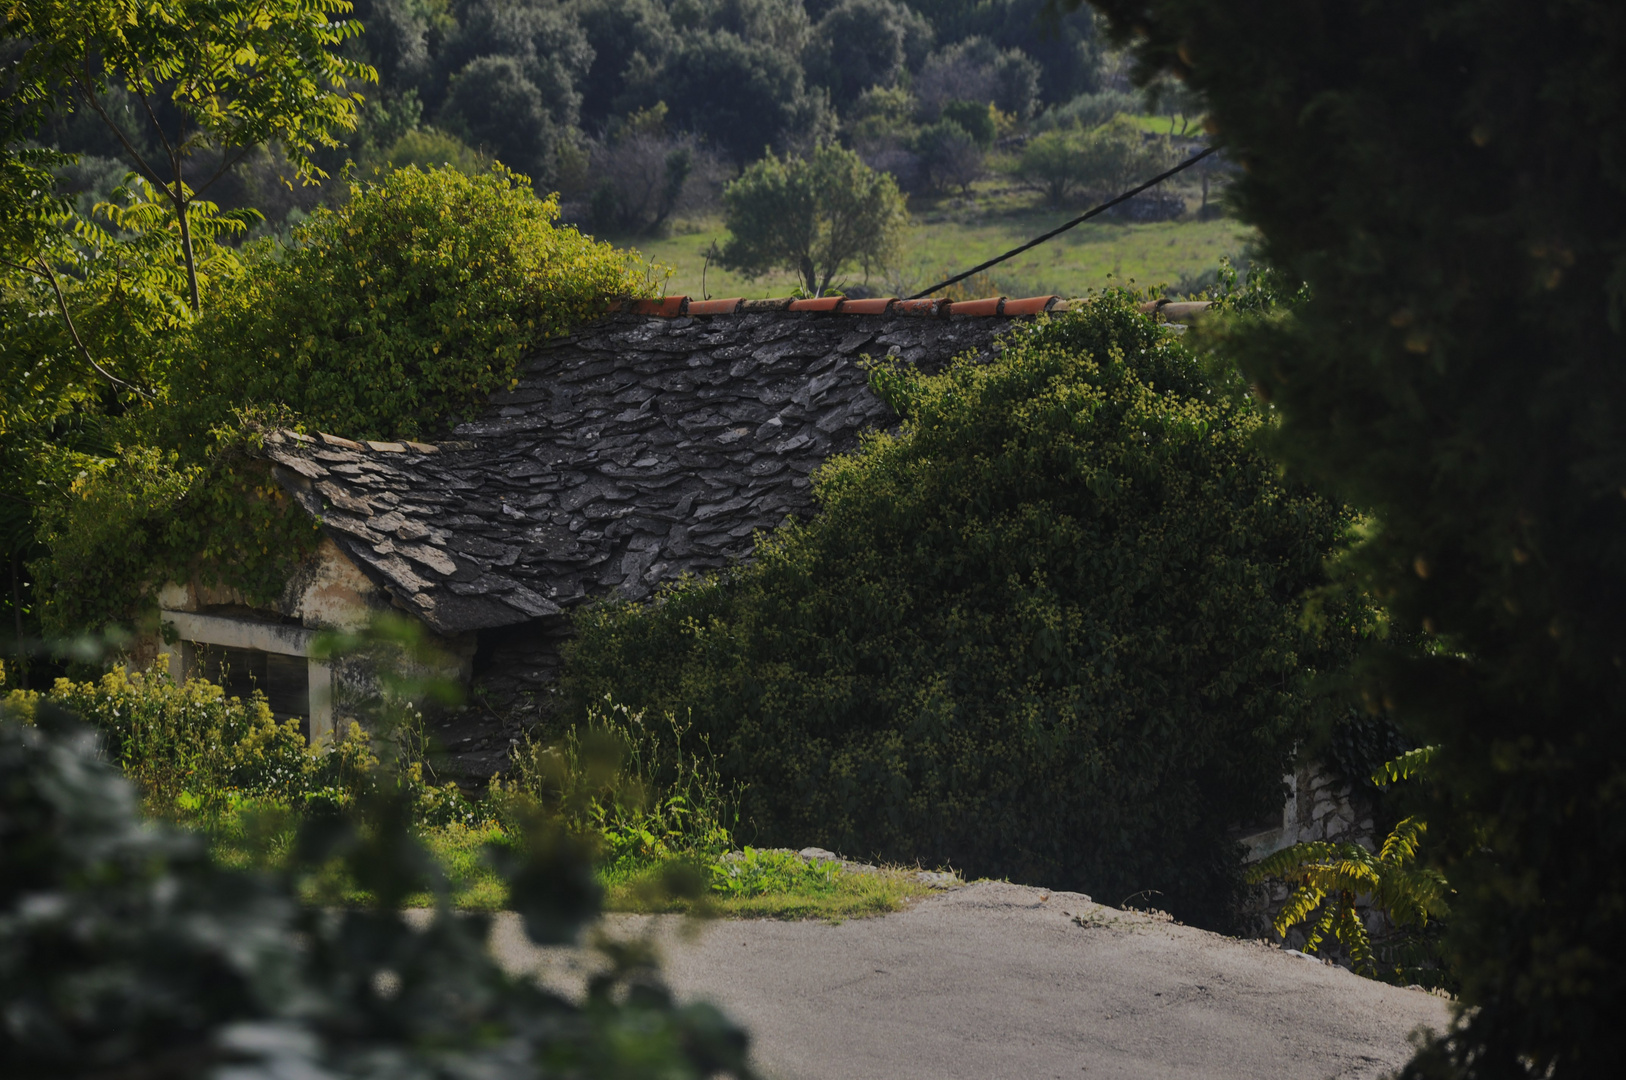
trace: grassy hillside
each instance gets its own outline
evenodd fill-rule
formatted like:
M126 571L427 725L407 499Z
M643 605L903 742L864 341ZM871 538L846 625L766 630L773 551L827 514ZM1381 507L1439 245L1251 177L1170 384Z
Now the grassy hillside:
M1188 220L1145 224L1091 221L997 268L972 291L1010 295L1077 295L1112 284L1174 287L1216 267L1221 257L1238 255L1246 246L1250 230L1230 219L1204 221ZM1075 216L1080 208L1049 208L1030 193L1002 185L979 185L970 197L910 201L915 218L897 265L870 273L867 283L861 270L848 275L842 287L862 286L879 295L906 295L1009 249ZM706 252L715 240L720 246L727 234L720 217L677 222L670 237L618 239L676 270L667 287L668 294L759 297L786 295L795 288L794 275L782 272L750 280L706 264Z

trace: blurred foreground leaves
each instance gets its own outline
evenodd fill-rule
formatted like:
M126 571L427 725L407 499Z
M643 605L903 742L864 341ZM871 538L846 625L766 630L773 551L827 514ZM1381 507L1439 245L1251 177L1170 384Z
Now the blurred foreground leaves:
M94 737L64 711L43 703L32 725L0 715L0 1072L9 1077L392 1077L746 1077L746 1035L708 1005L676 1005L645 950L616 949L579 1002L502 972L486 949L490 918L451 911L443 876L410 830L410 808L388 789L347 813L311 817L303 825L293 866L274 875L230 870L211 864L203 838L141 820L134 788L98 757ZM570 943L599 908L586 851L541 821L503 869L528 934L539 944ZM300 904L300 881L339 859L376 899L371 907L349 910ZM399 905L406 896L428 890L437 900L427 920L408 921Z

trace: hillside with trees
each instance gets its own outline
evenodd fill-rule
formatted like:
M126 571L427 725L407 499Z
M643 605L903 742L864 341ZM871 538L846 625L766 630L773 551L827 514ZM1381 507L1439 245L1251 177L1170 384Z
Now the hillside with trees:
M1086 145L1081 135L1119 115L1192 109L1165 94L1132 92L1121 55L1108 49L1090 11L1055 16L1041 0L445 0L354 0L334 62L373 68L377 83L351 82L356 124L329 146L302 147L274 130L241 152L189 157L186 181L223 208L255 207L266 216L258 231L282 230L336 195L333 186L310 185L312 165L333 176L353 162L363 173L411 164L478 170L491 159L530 177L540 193L559 192L566 221L616 236L657 234L677 207L716 208L724 185L766 154L801 156L819 145L839 141L910 193L963 192L991 171L991 154L1017 158L1030 135L1048 131L1046 147ZM102 110L122 121L117 133L87 110L52 111L39 141L78 158L62 170L63 186L87 207L107 198L136 158L163 157L164 135L125 87L107 87ZM1054 200L1073 191L1024 164L1019 178Z

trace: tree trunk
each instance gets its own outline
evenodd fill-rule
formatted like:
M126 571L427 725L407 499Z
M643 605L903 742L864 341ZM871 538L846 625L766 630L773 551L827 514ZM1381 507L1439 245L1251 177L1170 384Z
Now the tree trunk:
M188 281L190 306L194 314L201 312L201 298L189 221L188 204L187 200L179 194L180 187L179 170L177 170L177 196L174 201L179 222L182 254Z
M817 284L816 269L811 256L803 255L800 261L800 267L804 285L810 295L820 295Z

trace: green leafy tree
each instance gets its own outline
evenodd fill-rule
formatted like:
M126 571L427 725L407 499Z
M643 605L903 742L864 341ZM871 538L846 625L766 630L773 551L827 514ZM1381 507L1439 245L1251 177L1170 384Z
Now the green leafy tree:
M53 0L17 0L9 6L2 33L19 51L7 69L13 99L22 106L90 110L112 130L136 171L168 202L174 215L192 310L202 308L191 214L195 201L249 152L268 142L277 141L302 180L323 177L312 156L317 147L337 145L333 132L355 127L355 98L346 86L375 78L371 68L340 56L337 46L360 31L359 24L329 17L350 8L344 0ZM139 111L117 112L109 108L109 93L119 86L140 103Z
M1455 888L1446 949L1464 1004L1449 1032L1426 1046L1406 1071L1412 1077L1594 1077L1615 1071L1626 1046L1626 697L1620 692L1626 644L1626 398L1621 312L1626 309L1626 122L1625 24L1616 2L1337 3L1099 0L1123 42L1135 40L1147 74L1167 70L1203 96L1215 135L1242 170L1230 184L1231 207L1260 234L1260 253L1310 290L1291 316L1244 320L1228 329L1225 346L1282 417L1271 448L1294 474L1322 482L1373 516L1348 566L1383 602L1397 631L1368 661L1364 692L1373 710L1391 709L1414 741L1438 746L1425 813L1433 861Z
M863 92L873 87L894 85L907 71L911 44L930 42L931 26L917 13L895 0L844 0L821 17L815 27L806 56L808 80L829 90L833 104L845 114Z
M594 58L593 50L580 26L561 6L548 0L473 0L464 7L460 28L447 42L436 59L449 80L448 88L454 87L460 73L483 59L502 59L512 62L521 78L535 88L551 122L562 129L578 123L581 101L579 85Z
M455 133L509 167L527 175L544 186L551 184L556 173L557 143L561 136L550 115L540 91L525 75L520 61L508 56L485 56L471 62L454 77L440 119Z
M593 51L593 59L580 84L583 93L582 122L590 131L607 127L613 115L623 111L629 89L641 78L660 68L668 53L677 45L677 36L665 7L656 0L574 0L570 8Z
M1058 205L1079 194L1107 198L1169 167L1170 150L1165 140L1146 140L1131 118L1119 116L1088 132L1062 129L1048 131L1030 140L1018 161L1017 174L1028 183L1042 190L1051 204Z
M782 145L790 135L818 128L823 97L810 98L805 87L799 56L763 42L743 40L728 30L687 36L652 79L648 98L668 103L674 127L703 136L741 168L770 146Z
M815 476L819 516L759 540L755 562L723 577L679 585L652 606L610 606L585 615L567 669L568 691L586 703L610 689L633 707L691 717L729 779L744 783L742 822L762 843L870 852L885 858L950 862L974 875L1006 876L1118 899L1151 888L1180 916L1223 926L1242 865L1227 825L1281 807L1283 773L1309 722L1315 674L1340 670L1371 617L1358 603L1331 604L1313 626L1302 619L1302 591L1326 583L1324 562L1351 523L1348 512L1281 478L1252 444L1267 422L1230 381L1211 379L1176 337L1115 296L1008 338L999 358L983 365L966 358L936 377L901 366L876 369L875 386L905 418L898 434L877 435Z
M984 150L970 131L954 120L946 117L921 129L912 142L930 186L936 188L951 186L958 187L964 194L984 172ZM982 114L986 117L988 106L983 106Z
M834 146L822 146L807 159L766 156L724 190L725 220L731 235L722 250L719 264L751 275L783 268L795 272L810 295L823 295L838 274L855 263L867 272L891 255L907 222L904 199L891 176L868 168L854 152Z

